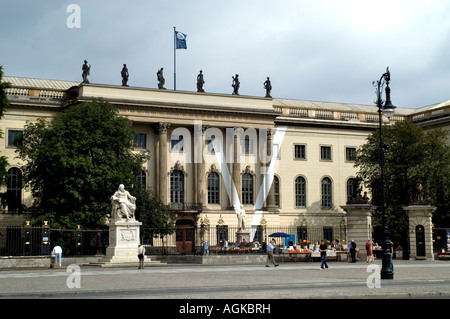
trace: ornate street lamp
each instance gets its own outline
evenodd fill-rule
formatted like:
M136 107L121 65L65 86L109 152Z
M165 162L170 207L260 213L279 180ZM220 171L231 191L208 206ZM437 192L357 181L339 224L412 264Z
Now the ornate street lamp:
M390 75L389 68L387 68L385 73L381 77L379 81L373 82L373 84L377 89L377 101L375 102L378 108L379 118L379 128L380 142L379 146L382 189L382 209L383 231L383 238L382 243L383 253L382 260L381 279L393 279L393 268L391 252L391 242L389 238L389 231L387 221L385 190L384 157L384 147L382 135L382 115L386 116L389 120L394 114L395 108L390 99L390 86L389 88ZM382 101L382 90L385 83L386 85L385 94L386 92L386 102Z

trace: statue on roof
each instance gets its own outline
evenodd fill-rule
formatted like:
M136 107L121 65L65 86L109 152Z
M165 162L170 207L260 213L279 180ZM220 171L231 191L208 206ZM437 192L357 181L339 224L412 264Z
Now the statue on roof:
M271 98L271 93L272 87L271 82L269 77L267 77L267 79L264 83L264 87L266 90L266 96L264 97L268 98Z
M205 92L203 88L203 84L205 83L204 78L202 72L202 70L200 70L200 72L197 77L197 92Z
M163 75L163 69L162 67L159 71L158 69L157 75L158 85L158 89L166 89L164 88L165 80L165 79Z
M87 60L84 60L84 63L82 67L82 74L83 82L81 83L90 83L87 78L90 74L90 70L91 66L90 63L88 66L87 62L88 64Z
M238 78L239 75L237 73L235 77L232 76L233 81L232 86L234 89L233 88L233 93L231 94L235 95L239 95L238 91L240 86L240 82Z
M129 75L128 70L126 64L123 64L123 67L121 72L122 80L122 86L128 86L127 82L128 82Z

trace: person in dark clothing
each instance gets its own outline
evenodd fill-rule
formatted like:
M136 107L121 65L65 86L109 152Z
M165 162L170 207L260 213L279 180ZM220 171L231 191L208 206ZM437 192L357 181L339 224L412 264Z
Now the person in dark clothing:
M352 263L356 263L356 246L357 246L354 240L352 240L350 246L351 261Z
M327 246L324 240L323 241L322 239L321 244L319 247L321 258L322 263L321 264L321 270L323 270L325 266L325 269L329 269L327 264L326 259Z

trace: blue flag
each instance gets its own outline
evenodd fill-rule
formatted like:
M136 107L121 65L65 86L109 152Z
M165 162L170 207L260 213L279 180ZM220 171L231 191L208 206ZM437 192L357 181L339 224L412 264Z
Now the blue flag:
M187 49L186 40L187 35L178 31L175 31L176 45L176 49Z

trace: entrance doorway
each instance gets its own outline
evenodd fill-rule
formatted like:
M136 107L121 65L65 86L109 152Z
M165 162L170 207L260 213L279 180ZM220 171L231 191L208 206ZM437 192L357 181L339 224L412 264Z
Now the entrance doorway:
M195 232L194 221L186 219L181 219L176 221L176 248L178 253L191 253L195 245Z
M415 255L424 257L426 256L425 241L425 234L424 227L421 225L417 225L416 228L416 248L417 254Z

